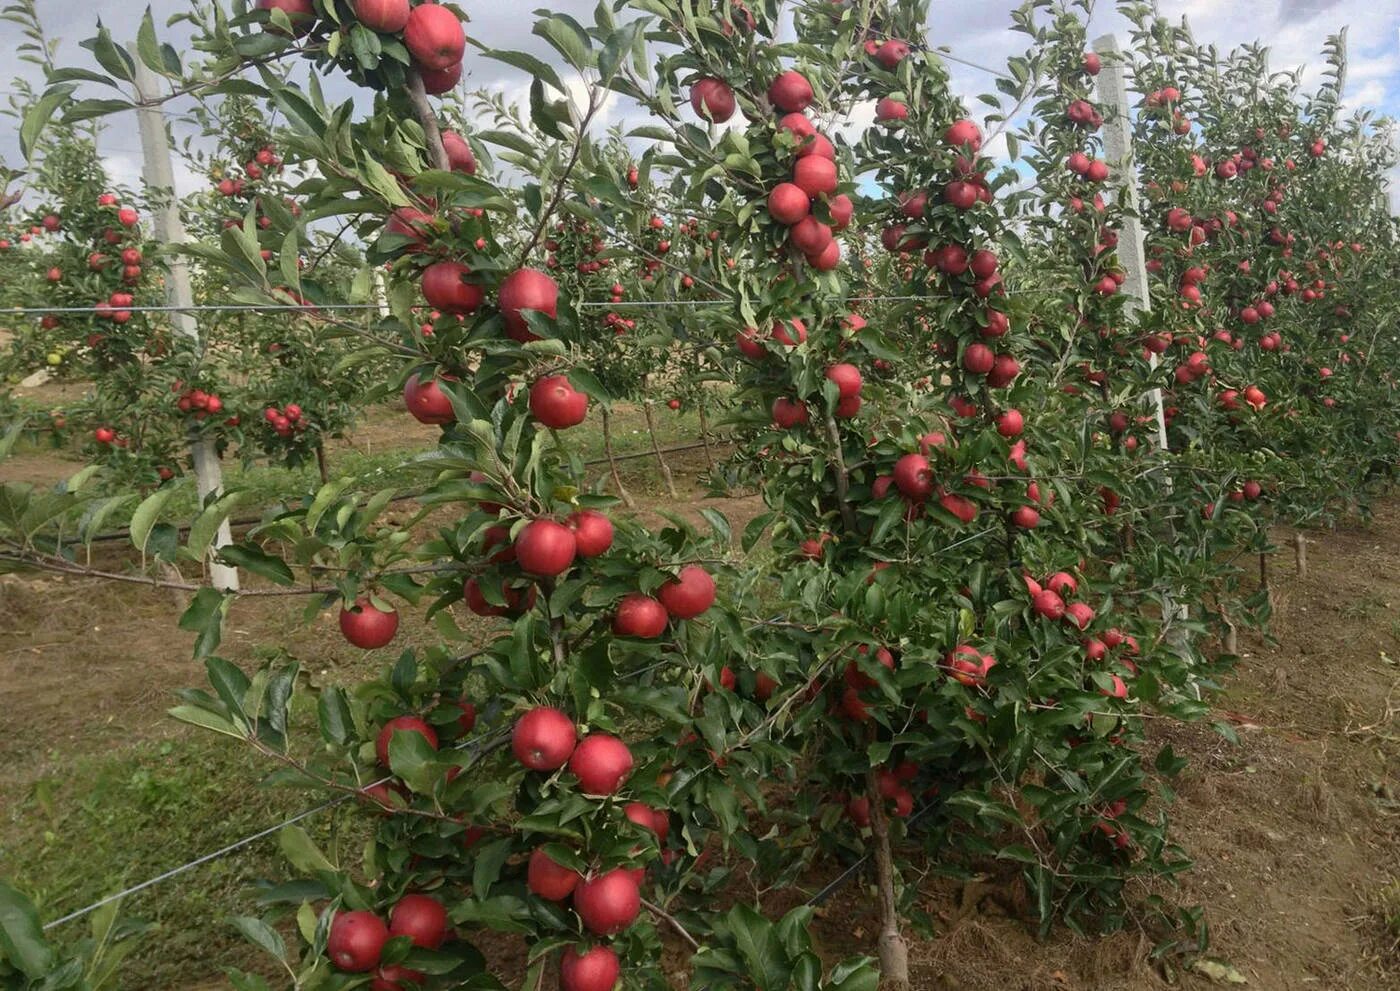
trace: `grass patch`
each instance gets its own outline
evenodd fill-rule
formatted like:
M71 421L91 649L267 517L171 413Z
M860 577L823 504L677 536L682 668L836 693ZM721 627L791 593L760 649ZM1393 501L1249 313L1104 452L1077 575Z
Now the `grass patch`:
M36 780L23 800L6 802L6 815L0 823L0 857L10 881L34 898L45 921L55 918L282 821L322 800L310 792L258 788L257 781L268 768L239 743L184 730L173 740L139 742L117 752L61 762L64 770ZM121 915L155 924L121 968L123 989L188 987L220 981L227 966L264 972L270 963L228 926L229 916L258 913L249 886L255 879L286 875L275 835L128 897L120 906ZM325 848L360 821L360 813L347 807L330 810L300 823ZM54 933L60 939L79 939L86 931L86 920L75 920ZM352 849L359 849L359 830L354 830Z

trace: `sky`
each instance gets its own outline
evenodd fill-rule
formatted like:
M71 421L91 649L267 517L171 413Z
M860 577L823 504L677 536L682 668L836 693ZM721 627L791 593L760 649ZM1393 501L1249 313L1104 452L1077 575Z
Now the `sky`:
M1400 118L1400 0L1158 0L1163 15L1176 20L1186 16L1198 39L1226 49L1242 43L1264 42L1272 49L1271 65L1279 69L1310 66L1305 79L1315 83L1321 61L1317 50L1327 35L1349 26L1349 69L1345 102L1349 107L1369 106ZM929 41L948 46L955 57L987 67L1003 67L1007 57L1024 49L1024 36L1007 30L1009 12L1019 0L931 0ZM56 61L61 66L91 66L90 56L77 43L93 34L100 18L120 43L135 37L139 7L126 0L34 0L47 34L62 41ZM526 50L548 59L552 51L530 33L532 2L458 0L471 18L468 34L489 47ZM100 147L111 176L121 184L139 183L141 154L133 118L117 119L101 138ZM529 81L519 73L468 48L467 86L503 91L510 100L524 100ZM991 74L957 61L950 65L954 87L975 110L975 94L993 91ZM1115 31L1126 42L1126 24L1113 11L1113 0L1100 0L1089 37ZM13 168L22 166L15 124L0 120L0 158ZM562 0L549 8L590 21L596 0ZM186 6L187 0L154 0L151 4L157 25ZM187 194L206 181L176 162L178 193ZM13 51L21 41L19 27L0 20L0 50ZM604 125L624 119L628 112L621 104L607 108ZM38 70L14 59L13 71L38 83ZM0 74L0 99L13 85ZM348 83L341 92L328 85L330 97L349 95ZM162 40L170 34L159 26Z

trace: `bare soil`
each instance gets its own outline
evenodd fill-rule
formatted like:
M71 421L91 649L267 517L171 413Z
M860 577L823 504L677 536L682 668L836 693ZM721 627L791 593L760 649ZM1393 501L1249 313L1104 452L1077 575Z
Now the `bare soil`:
M1191 758L1172 814L1174 837L1197 862L1176 888L1156 889L1182 905L1203 905L1212 937L1210 954L1264 991L1383 991L1400 988L1400 953L1377 908L1384 889L1400 877L1400 664L1400 499L1389 499L1370 524L1310 535L1309 575L1298 578L1289 552L1270 559L1276 606L1273 643L1251 635L1240 640L1242 660L1218 706L1240 736L1235 746L1206 726L1159 728L1154 744L1169 743ZM176 689L202 683L204 674L190 661L190 636L174 627L185 600L166 590L53 576L0 576L0 799L0 808L16 809L38 778L58 773L77 756L192 732L163 716ZM1090 940L1058 930L1042 942L1027 921L1008 916L994 882L969 886L930 880L920 884L920 904L936 921L934 939L913 941L910 960L915 989L1141 991L1222 986L1195 972L1176 974L1171 982L1149 957L1153 942L1139 929ZM225 656L251 661L255 643L284 645L321 679L348 679L379 661L345 657L329 612L304 627L298 602L247 598L236 604L226 625ZM874 951L873 899L860 881L848 885L820 912L817 930L825 956ZM755 498L704 501L692 478L704 456L672 460L683 499L645 497L640 512L677 511L695 520L702 503L729 514L736 533L762 508ZM401 428L383 437L359 435L356 443L405 444ZM414 626L406 638L427 643L433 631ZM214 970L182 986L219 982Z

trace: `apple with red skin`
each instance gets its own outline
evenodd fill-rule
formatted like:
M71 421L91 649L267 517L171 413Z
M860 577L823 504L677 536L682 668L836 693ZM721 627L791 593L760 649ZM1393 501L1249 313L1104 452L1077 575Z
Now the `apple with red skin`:
M790 227L802 220L810 214L810 196L794 183L785 182L777 185L770 193L768 200L768 212L775 221Z
M409 238L415 246L421 246L424 242L434 219L433 215L411 207L403 207L393 211L385 226L385 233L403 236Z
M527 310L537 311L550 319L557 318L558 290L557 283L545 273L535 269L526 268L517 271L506 277L501 284L498 295L498 304L506 322L508 335L521 343L539 339L530 329L522 313Z
M984 375L992 371L995 364L995 355L990 348L983 344L975 343L968 346L963 353L962 362L963 368L970 373Z
M258 0L257 9L266 11L279 10L284 11L295 28L300 32L309 27L311 22L316 16L313 0Z
M432 726L418 716L405 715L393 718L385 723L376 740L376 756L381 766L387 769L390 765L390 743L395 733L416 733L422 737L434 751L438 748L438 737Z
M457 15L447 7L432 3L424 3L412 9L403 32L404 43L416 63L423 69L441 71L461 62L465 51L465 33Z
M933 492L933 482L928 459L922 455L910 453L903 456L896 461L892 472L895 485L906 499L915 502L924 502Z
M943 193L945 201L960 210L969 210L978 202L978 189L974 184L963 180L955 180L945 184Z
M523 766L536 771L553 771L565 765L576 747L577 731L574 722L560 710L549 707L537 707L521 716L512 731L512 753Z
M577 871L559 864L550 857L542 846L534 850L529 859L527 869L527 887L533 894L551 901L562 901L567 898L574 892L582 877Z
M569 769L576 777L583 792L589 795L610 795L616 793L633 770L634 760L628 747L619 739L608 734L592 733L579 742L569 761Z
M1086 630L1093 620L1095 615L1094 611L1088 604L1081 602L1073 602L1066 605L1064 618L1082 631Z
M559 991L614 991L620 976L620 963L616 953L608 946L596 945L581 954L572 946L566 948L560 959Z
M421 286L424 297L430 306L445 313L458 314L471 314L484 302L485 293L482 287L465 281L465 277L471 273L470 266L452 261L440 261L428 266L423 272Z
M1077 580L1071 575L1066 572L1056 572L1046 579L1044 586L1062 597L1069 597L1077 594Z
M369 986L370 991L408 991L407 986L421 984L426 980L426 974L405 967L401 965L389 965L378 968L374 973Z
M716 587L714 579L701 566L692 564L683 567L676 578L669 581L658 589L657 598L671 617L686 620L700 616L712 606L716 597Z
M419 69L426 93L432 95L440 95L448 92L455 88L460 80L462 72L462 64L460 61L452 65L440 70Z
M466 140L460 135L454 131L446 130L441 133L441 140L449 162L449 168L453 171L461 172L474 175L477 170L477 163L474 153Z
M1093 76L1097 76L1101 70L1102 66L1102 62L1100 56L1094 52L1087 52L1083 54L1082 65L1083 71L1088 75Z
M909 112L906 104L891 97L886 96L877 101L875 114L877 122L883 122L902 121L908 118Z
M575 891L573 899L574 907L585 927L596 935L611 935L623 931L633 923L640 911L640 891L638 883L626 869L616 869L583 880Z
M396 610L381 611L374 606L368 597L359 597L351 608L342 607L339 617L339 624L342 634L349 643L362 649L375 649L385 646L393 639L399 624L399 616Z
M366 911L336 912L329 928L326 947L327 954L333 964L341 971L351 973L367 973L378 965L384 945L391 936L385 922L372 912Z
M372 30L381 33L395 34L403 30L407 24L411 10L409 0L355 0L355 15L360 22Z
M900 62L910 54L910 47L907 42L897 39L890 39L881 44L874 54L875 60L884 68L888 70L894 70Z
M780 397L774 400L770 411L774 424L781 429L791 429L809 422L810 415L804 402L786 397Z
M712 77L705 77L696 81L691 88L690 103L697 116L718 123L727 122L734 114L736 107L735 95L731 87L722 80Z
M1065 614L1066 607L1062 598L1055 592L1048 589L1043 589L1032 596L1032 608L1039 615L1054 620L1060 620Z
M955 147L968 147L971 151L976 152L980 150L982 142L982 135L980 129L976 123L969 119L963 119L953 123L945 130L944 139L946 143Z
M813 155L798 159L793 168L793 183L810 197L814 198L821 195L835 195L838 185L838 176L836 164L832 160Z
M1040 523L1040 513L1031 506L1020 506L1011 513L1011 521L1014 526L1024 529L1035 529Z
M415 374L409 378L404 387L403 396L405 404L411 415L421 423L432 425L445 425L455 421L455 414L449 398L441 389L436 379L429 379L425 382L420 379L419 375Z
M566 518L566 524L574 532L578 556L590 558L599 556L609 550L614 538L614 528L609 518L601 512L589 509L575 511Z
M846 229L853 218L854 206L848 195L839 194L828 201L828 208L834 230L841 231Z
M451 930L446 909L438 900L423 894L411 893L404 895L396 904L389 915L389 933L391 937L407 936L415 947L434 950L439 948L446 940Z
M769 102L779 110L789 113L801 112L811 105L815 97L811 83L800 73L794 70L788 70L776 77L769 87L767 94Z
M585 393L575 390L565 375L554 375L539 379L532 385L529 395L529 406L532 414L543 426L553 429L565 429L582 423L586 416L588 405L588 397Z
M541 577L555 577L567 571L574 561L577 551L577 543L573 531L565 525L550 519L536 519L527 524L517 535L514 542L516 559L524 572Z
M833 242L833 233L829 226L820 222L815 216L807 215L792 226L789 233L789 243L804 255L819 255Z
M1011 409L1003 412L997 418L996 425L999 434L1009 439L1021 434L1024 427L1023 415L1017 409Z
M644 639L655 639L665 631L669 618L666 608L656 599L639 592L627 594L620 600L612 622L613 632L621 636L632 636Z
M139 219L139 213L133 208L125 207L118 210L118 220L123 226L132 227L136 225ZM310 5L310 0L306 0L307 4Z
M826 378L836 384L838 391L838 396L842 399L858 397L863 386L863 378L860 371L855 365L843 362L829 366L824 374Z
M628 820L656 834L660 842L664 843L670 828L669 817L665 811L654 809L642 802L630 802L625 805L623 811Z

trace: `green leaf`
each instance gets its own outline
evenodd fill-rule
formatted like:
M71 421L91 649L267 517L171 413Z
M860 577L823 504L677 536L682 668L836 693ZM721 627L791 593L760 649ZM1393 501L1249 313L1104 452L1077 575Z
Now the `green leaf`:
M323 739L335 744L343 746L352 738L354 730L353 720L344 690L339 687L331 687L322 692L318 700L318 722Z
M221 624L232 598L215 589L205 587L197 593L180 619L178 624L181 629L197 633L194 652L195 659L207 657L217 648L221 638Z
M167 69L163 58L155 31L151 9L147 7L137 32L137 52L143 64L153 72L159 75L165 75Z
M473 875L473 891L480 897L488 897L490 888L499 877L501 870L512 851L512 842L508 837L473 849L474 860Z
M298 826L287 826L278 833L279 846L290 864L299 872L308 873L320 871L335 872L336 867L315 844L305 830Z
M163 507L176 491L176 487L170 486L159 489L140 504L133 513L130 528L131 540L136 549L144 554L152 530Z
M37 912L31 902L16 889L0 880L0 952L0 956L29 978L37 980L49 972L55 964L55 952L44 939Z
M283 560L267 553L252 543L234 544L218 549L217 557L220 561L234 567L244 569L252 573L268 579L279 585L286 586L294 585L295 580L294 575L289 565Z
M19 135L21 151L27 161L32 158L40 136L58 108L68 103L73 92L72 87L60 87L49 90L32 105L25 114L21 124Z
M250 942L264 950L279 961L284 961L286 956L286 945L281 935L261 920L253 917L237 916L230 919L230 923Z
M204 510L191 526L185 549L186 554L193 560L203 561L210 545L222 524L236 507L252 495L251 490L236 490L219 497Z
M510 65L523 71L529 76L541 80L561 94L567 94L567 90L552 66L538 58L525 52L502 50L487 50L482 54L486 57Z
M167 714L180 721L238 739L246 739L246 734L224 717L198 706L185 705L167 709Z

